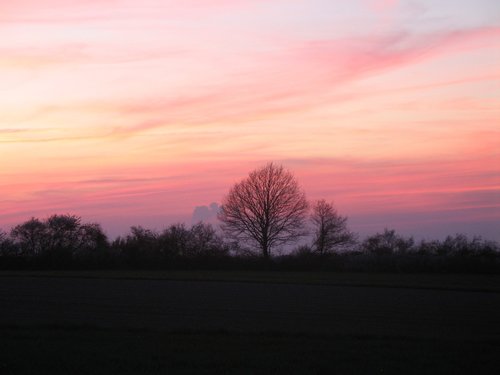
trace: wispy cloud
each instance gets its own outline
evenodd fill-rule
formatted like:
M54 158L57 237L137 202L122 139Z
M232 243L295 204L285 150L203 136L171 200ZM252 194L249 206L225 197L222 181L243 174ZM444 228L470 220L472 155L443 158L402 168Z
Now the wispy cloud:
M20 0L0 3L0 20L4 38L0 38L0 151L3 159L0 169L1 208L0 224L31 211L35 214L73 211L118 218L128 214L136 217L190 215L193 207L205 202L219 201L229 186L255 167L270 160L283 161L295 171L311 196L336 200L350 215L368 217L382 212L389 216L431 213L441 221L446 210L460 210L482 220L492 220L498 184L499 72L498 67L500 24L478 8L487 3L481 0L474 7L436 3L368 0L362 2L253 0L174 1L94 0L73 2Z

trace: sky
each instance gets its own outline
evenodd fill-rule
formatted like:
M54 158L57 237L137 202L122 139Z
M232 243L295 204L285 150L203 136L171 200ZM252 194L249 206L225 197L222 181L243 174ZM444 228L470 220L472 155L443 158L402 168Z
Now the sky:
M0 228L7 229L30 218L69 213L101 224L110 236L126 234L132 224L160 230L171 223L213 219L217 205L233 184L272 160L292 171L311 201L318 199L332 200L341 214L348 216L351 229L365 236L389 228L420 238L439 238L460 232L500 241L500 3L496 0L355 0L351 1L315 0L0 0Z

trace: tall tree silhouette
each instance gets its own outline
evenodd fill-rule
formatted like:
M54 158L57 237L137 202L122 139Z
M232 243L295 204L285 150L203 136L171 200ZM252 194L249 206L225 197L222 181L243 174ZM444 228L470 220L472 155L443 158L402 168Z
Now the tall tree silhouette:
M235 184L224 199L218 218L221 220L223 229L227 236L238 241L247 241L257 245L265 258L270 257L272 248L279 245L295 240L304 234L304 224L308 208L308 204L305 195L293 175L282 166L270 163L265 166L250 173L248 177L240 182Z

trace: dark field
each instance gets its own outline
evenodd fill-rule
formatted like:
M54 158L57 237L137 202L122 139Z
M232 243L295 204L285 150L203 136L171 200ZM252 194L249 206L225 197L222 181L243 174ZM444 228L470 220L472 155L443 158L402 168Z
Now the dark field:
M192 373L378 373L495 373L500 363L500 280L499 276L326 274L261 273L93 273L0 274L0 374L57 373Z

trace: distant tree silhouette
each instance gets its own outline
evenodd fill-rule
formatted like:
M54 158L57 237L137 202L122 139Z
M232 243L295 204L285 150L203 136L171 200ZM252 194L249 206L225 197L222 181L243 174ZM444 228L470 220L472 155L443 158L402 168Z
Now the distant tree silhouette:
M222 228L228 237L240 241L249 241L257 245L265 258L269 258L273 247L295 240L305 234L304 227L308 206L304 193L300 188L294 176L282 166L271 163L250 173L248 177L240 182L235 184L224 199L218 217L222 223Z
M339 215L336 209L334 208L333 203L328 203L323 199L315 202L313 206L311 217L314 232L313 243L313 247L319 254L323 254L347 245L355 244L356 235L347 228L347 217Z
M219 236L211 224L200 222L191 227L189 234L189 238L186 255L193 257L221 256L225 256L229 254L229 248L224 242L221 236Z
M80 235L81 218L71 215L52 215L45 222L45 252L56 253L61 257L65 256L70 257L72 253L78 251L81 246Z
M143 228L142 226L133 226L130 228L130 232L125 238L119 237L112 242L112 247L118 251L120 255L126 262L130 266L139 266L154 262L160 258L159 235L153 230Z
M173 258L186 255L188 253L188 249L190 233L189 229L187 229L185 225L181 223L171 225L163 231L159 237L159 241L161 250L164 257L169 258Z
M131 227L130 232L126 237L119 237L112 243L112 247L122 258L129 266L159 266L162 261L164 265L171 265L180 260L185 260L189 261L230 255L229 251L223 240L211 225L200 222L194 225L189 229L183 224L174 224L165 229L161 233L138 226Z
M32 218L24 223L18 225L11 230L11 238L20 250L21 254L28 256L42 256L64 261L69 261L76 254L82 255L94 251L107 245L107 239L99 224L92 223L82 224L80 217L72 215L53 215L42 221L36 218Z
M377 233L374 235L367 237L362 244L362 248L366 251L373 254L379 255L399 253L404 253L411 249L414 244L414 240L412 237L408 238L404 238L396 233L395 230L391 230L385 229L383 233Z
M11 231L11 237L18 246L22 255L27 256L35 256L41 253L45 249L46 235L46 226L39 219L32 217L31 219L14 227Z
M100 224L94 223L85 223L80 226L79 231L79 243L80 245L79 252L90 253L109 247L108 239L102 228Z
M287 172L271 164L279 171L268 172L255 181L251 177L259 177L256 170L249 178L236 185L241 189L244 181L247 189L253 189L249 195L235 196L244 199L238 212L255 221L246 224L264 230L268 221L268 248L265 254L259 241L265 234L252 238L252 232L237 234L228 241L220 235L211 225L200 222L188 228L183 224L173 224L160 233L138 226L130 228L130 233L124 237L119 237L110 245L99 224L82 222L80 217L71 215L54 215L42 220L33 218L12 228L9 234L0 229L0 269L107 268L222 269L340 271L495 273L500 272L500 243L475 236L471 238L464 234L449 235L443 240L421 240L419 244L414 244L413 238L401 236L392 229L366 237L362 243L351 246L333 256L320 256L326 252L334 250L351 234L345 227L345 218L339 215L331 203L321 201L314 203L312 217L316 217L316 231L313 245L302 245L292 252L270 257L272 246L293 240L304 233L307 204L292 175L274 186L275 180L267 177L278 177ZM274 225L285 226L289 223L302 223L288 229L283 233L273 232ZM266 258L257 257L250 243L257 244ZM300 207L298 211L287 211L291 207ZM238 239L251 240L244 243L238 243ZM283 199L286 204L275 207ZM330 228L328 219L332 219L333 224Z

